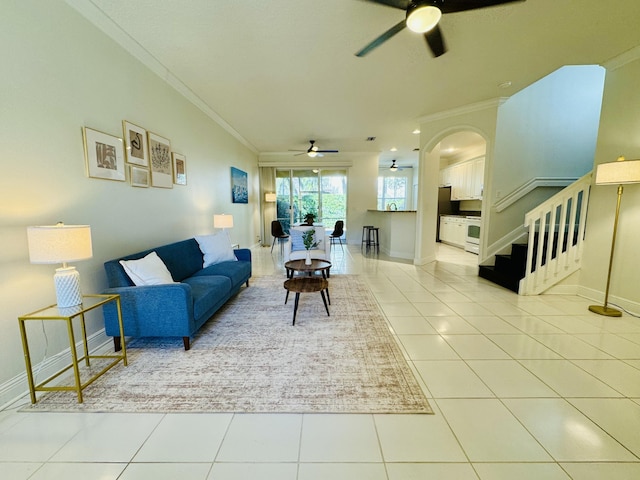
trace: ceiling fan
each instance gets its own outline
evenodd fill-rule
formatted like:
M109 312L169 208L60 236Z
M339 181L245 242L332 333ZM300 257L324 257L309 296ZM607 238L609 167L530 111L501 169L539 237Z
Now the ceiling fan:
M392 172L396 172L401 171L405 169L405 167L399 167L395 160L391 160L391 165L389 168Z
M459 12L504 4L516 2L521 2L527 0L365 0L374 3L381 4L406 11L406 18L375 39L354 55L361 57L367 54L398 33L406 27L414 32L424 34L425 39L434 57L441 56L447 51L443 36L438 24L443 14Z
M311 146L306 150L289 150L292 151L302 152L294 155L296 156L305 154L312 158L318 156L324 156L321 154L328 153L339 153L339 150L319 150L315 144L315 140L309 140Z

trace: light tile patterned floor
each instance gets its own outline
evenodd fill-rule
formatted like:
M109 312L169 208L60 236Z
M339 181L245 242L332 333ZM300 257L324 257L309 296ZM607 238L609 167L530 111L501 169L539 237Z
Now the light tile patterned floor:
M358 415L138 414L16 413L15 407L0 413L0 477L12 480L98 479L105 480L175 479L188 480L345 480L480 479L485 480L640 479L640 320L628 315L616 320L588 313L589 301L575 296L521 297L477 278L477 257L454 248L439 245L438 261L421 267L364 255L355 247L334 250L333 273L364 274L403 350L437 414L433 415ZM279 253L265 248L254 251L254 275L283 273Z

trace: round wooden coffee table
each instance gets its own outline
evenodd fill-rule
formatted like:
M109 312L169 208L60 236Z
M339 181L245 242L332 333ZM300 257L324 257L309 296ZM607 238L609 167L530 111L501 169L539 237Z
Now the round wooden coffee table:
M284 266L286 270L288 279L292 279L294 275L295 271L306 273L310 278L314 272L321 271L323 279L329 279L329 272L332 265L330 261L319 259L312 259L311 264L307 265L304 259L294 260L286 262ZM324 291L326 294L329 306L331 303L328 287L328 281ZM285 304L287 303L289 292L288 290L285 300Z
M292 325L295 325L295 321L299 302L300 293L305 293L320 292L328 316L330 316L326 298L324 293L326 289L328 294L328 281L324 278L309 276L302 276L289 279L284 282L284 287L287 291L287 296L285 300L285 304L287 303L289 292L295 292L295 299Z
M287 273L287 278L292 278L295 271L304 272L308 273L310 276L313 272L320 271L322 274L323 278L330 278L330 269L332 265L330 261L319 259L312 259L310 264L308 266L303 258L298 260L293 260L286 262L284 266Z

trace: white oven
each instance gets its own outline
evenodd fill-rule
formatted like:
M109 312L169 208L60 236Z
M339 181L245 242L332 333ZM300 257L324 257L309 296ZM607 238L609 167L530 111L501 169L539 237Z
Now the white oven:
M479 254L480 233L481 225L481 217L467 216L466 219L466 231L465 250L472 253Z

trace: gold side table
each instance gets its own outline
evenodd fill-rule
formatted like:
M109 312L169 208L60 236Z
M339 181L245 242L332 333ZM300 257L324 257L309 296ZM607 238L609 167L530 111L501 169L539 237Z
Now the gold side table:
M121 361L127 366L126 346L123 340L121 351L113 355L89 355L84 314L110 302L116 302L120 332L120 337L124 340L124 331L121 311L120 296L116 294L110 295L83 295L83 303L79 306L60 308L56 305L52 305L22 316L18 317L32 405L36 403L36 391L76 391L79 403L83 402L82 391L108 370ZM36 385L34 379L29 349L25 323L32 320L45 321L65 321L68 333L72 363L68 366ZM86 366L90 367L90 359L113 359L104 368L92 375L83 383L81 379L79 363L84 360ZM72 320L79 316L81 326L84 355L78 358ZM46 386L52 381L70 369L74 370L75 385L59 386Z

